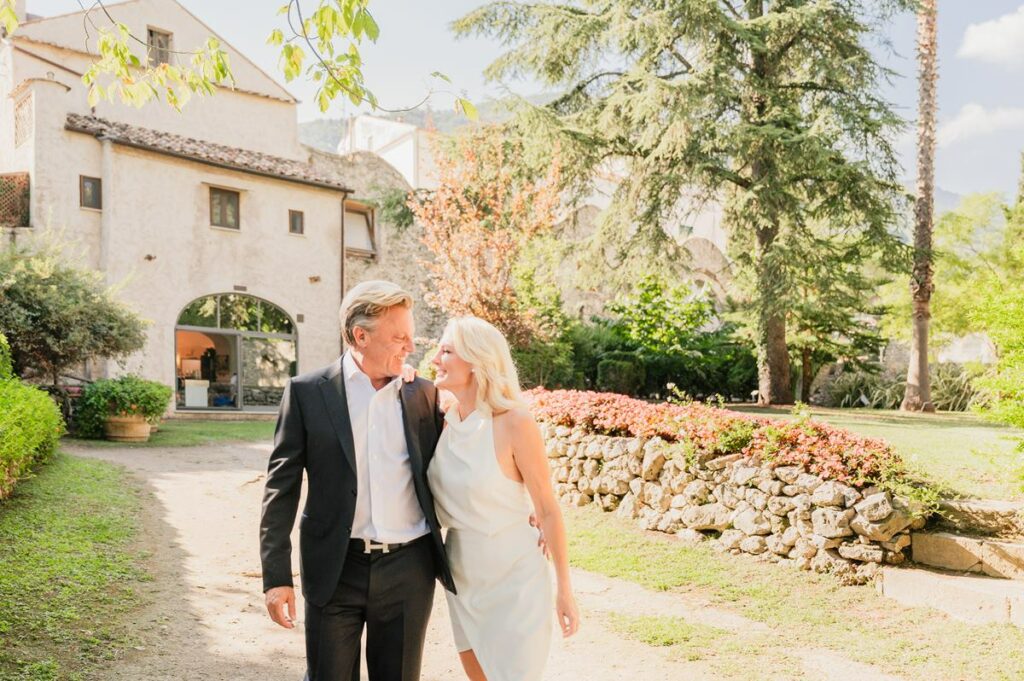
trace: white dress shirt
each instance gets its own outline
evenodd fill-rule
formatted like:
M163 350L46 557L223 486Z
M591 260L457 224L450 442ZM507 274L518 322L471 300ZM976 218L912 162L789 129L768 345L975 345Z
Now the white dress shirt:
M427 534L429 530L415 491L405 434L399 395L402 380L399 376L378 391L374 388L370 379L358 366L350 352L346 352L342 359L348 410L354 442L357 473L357 496L351 537L387 543L404 543Z

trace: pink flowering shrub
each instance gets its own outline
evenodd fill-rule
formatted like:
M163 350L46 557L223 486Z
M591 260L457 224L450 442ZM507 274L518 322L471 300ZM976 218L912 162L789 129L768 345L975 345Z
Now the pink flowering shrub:
M617 394L562 390L550 391L539 388L526 392L532 412L537 419L551 424L582 428L596 434L649 438L657 436L671 442L687 442L698 453L721 455L736 453L780 465L801 465L810 472L831 479L860 486L888 478L903 471L902 461L894 450L882 440L861 437L835 427L809 420L786 422L754 417L697 403L682 405L663 403L649 403Z

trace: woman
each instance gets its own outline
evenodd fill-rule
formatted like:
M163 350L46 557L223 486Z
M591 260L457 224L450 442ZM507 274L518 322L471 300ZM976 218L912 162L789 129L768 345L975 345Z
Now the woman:
M578 613L570 582L565 528L550 480L548 462L539 428L522 402L517 374L506 339L494 326L473 316L450 320L432 362L437 372L435 384L454 398L446 410L446 425L427 473L440 521L448 530L446 545L458 595L446 592L454 636L466 674L471 681L528 681L541 679L550 646L552 604L564 637L573 635L578 627ZM537 545L537 532L524 521L533 509L555 565L558 594L553 597L548 563Z

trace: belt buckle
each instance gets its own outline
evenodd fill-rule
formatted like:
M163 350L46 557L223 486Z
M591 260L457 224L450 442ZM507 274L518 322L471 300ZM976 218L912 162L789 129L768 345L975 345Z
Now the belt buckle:
M382 554L386 554L390 553L388 544L384 543L379 544L375 544L372 540L364 538L363 540L364 544L364 554L370 554L372 550L377 549L382 549Z

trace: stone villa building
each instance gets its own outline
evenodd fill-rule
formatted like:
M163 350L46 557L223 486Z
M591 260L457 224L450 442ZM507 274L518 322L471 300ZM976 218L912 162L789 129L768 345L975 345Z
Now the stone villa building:
M299 143L296 98L225 41L237 87L223 87L212 97L194 99L180 114L166 105L151 104L141 109L102 102L90 108L81 76L96 55L87 52L82 12L46 18L26 15L23 0L16 6L23 23L13 36L0 38L0 220L4 244L29 241L57 229L80 265L100 270L110 284L122 284L118 296L148 321L146 347L125 363L83 367L86 379L132 372L175 387L175 410L274 410L288 377L332 362L341 351L338 311L346 287L368 277L388 277L419 293L410 263L417 247L377 222L369 197L377 186L409 188L399 172L375 154L357 153L343 157L318 151ZM150 59L175 61L174 51L194 48L215 32L174 0L131 0L107 6L114 17L149 42ZM438 320L419 300L419 332L435 333ZM106 19L95 11L90 18L99 25Z
M52 17L27 16L23 0L16 7L23 22L14 35L0 41L0 248L57 231L79 265L101 271L123 300L148 322L146 347L123 363L104 362L84 367L74 377L92 379L131 372L174 387L176 411L275 411L288 377L333 362L341 350L338 310L344 291L359 281L380 277L400 283L416 297L417 335L436 339L445 319L423 302L425 278L417 262L425 256L416 225L403 230L380 219L372 205L380 193L437 187L428 131L410 124L366 115L352 118L335 154L300 144L296 98L222 38L236 79L235 88L220 87L214 97L194 98L180 114L162 103L139 108L102 102L90 108L81 76L97 55L87 52L82 12ZM150 59L175 62L177 50L189 51L215 32L175 0L129 0L107 6L114 18L148 41ZM714 210L701 212L675 235L691 253L696 278L719 294L729 277L720 217ZM607 206L616 181L612 172L598 183L592 198L558 231L567 244L581 243L593 233L599 213ZM609 292L577 288L575 258L567 256L557 275L566 306L583 318L603 310ZM101 26L107 19L94 11L89 19Z

